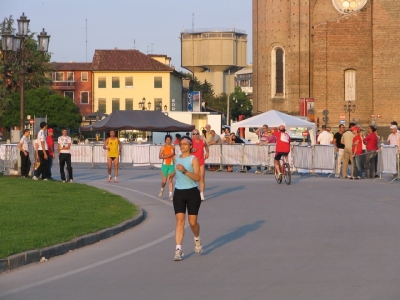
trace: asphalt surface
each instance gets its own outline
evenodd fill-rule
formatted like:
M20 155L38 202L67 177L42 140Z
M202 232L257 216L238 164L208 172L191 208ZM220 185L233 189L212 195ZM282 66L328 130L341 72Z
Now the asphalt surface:
M355 181L322 177L293 176L292 185L278 185L272 175L247 174L206 172L206 201L201 205L199 219L204 250L201 255L194 253L193 235L187 227L183 245L184 261L173 261L175 243L174 238L175 221L172 204L168 200L166 190L163 199L157 198L161 177L158 170L128 167L120 170L119 183L106 183L106 166L96 169L74 165L74 178L76 182L89 184L121 195L143 208L147 217L141 224L113 237L54 258L44 263L34 263L0 275L0 300L7 299L53 300L72 299L297 299L400 299L400 216L399 181L389 185L388 181L359 180Z

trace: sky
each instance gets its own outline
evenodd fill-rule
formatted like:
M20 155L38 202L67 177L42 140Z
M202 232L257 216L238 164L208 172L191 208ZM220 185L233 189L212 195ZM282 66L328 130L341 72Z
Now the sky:
M16 0L8 1L0 0L1 20L12 15L16 21L24 12L30 21L29 27L32 32L40 33L43 27L50 36L49 50L52 54L52 61L61 62L91 62L95 49L136 49L144 53L164 54L172 58L171 64L181 71L180 34L184 29L191 29L194 20L194 28L217 28L229 29L234 27L245 31L248 36L248 63L252 62L252 0L115 0L111 1L101 0Z

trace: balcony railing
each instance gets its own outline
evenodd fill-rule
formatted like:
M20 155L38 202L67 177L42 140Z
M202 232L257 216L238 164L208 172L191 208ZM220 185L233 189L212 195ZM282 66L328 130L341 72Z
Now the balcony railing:
M57 90L75 90L75 81L54 81L52 85L52 89Z

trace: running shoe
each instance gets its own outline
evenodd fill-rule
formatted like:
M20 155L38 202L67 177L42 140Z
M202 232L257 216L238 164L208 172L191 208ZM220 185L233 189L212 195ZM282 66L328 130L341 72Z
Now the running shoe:
M194 249L195 253L201 253L203 250L201 240L199 237L196 241L196 238L194 238L195 247Z
M109 176L107 181L110 182L111 180L111 176Z
M70 179L69 182L72 183L73 183L73 179Z
M159 198L162 198L163 194L163 189L160 189L160 191L158 195Z
M278 175L278 179L281 180L282 180L282 173L279 173Z
M261 171L260 170L256 170L255 173L256 174L261 174Z
M34 176L31 178L34 180L38 180L38 177Z
M169 201L173 201L173 195L170 195L169 197Z
M48 181L48 179L46 178L44 178L43 181Z
M184 253L183 254L182 250L176 249L175 252L174 261L179 261L183 259Z
M201 199L201 201L204 201L205 200L204 195L203 193L200 193Z

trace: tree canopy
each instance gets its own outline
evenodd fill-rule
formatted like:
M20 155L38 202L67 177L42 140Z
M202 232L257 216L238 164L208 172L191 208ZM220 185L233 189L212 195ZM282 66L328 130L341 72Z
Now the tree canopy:
M13 52L13 51L1 53L0 67L0 118L11 102L11 94L20 91L20 75L22 58L24 61L26 71L24 85L25 91L43 86L47 86L52 80L45 75L52 70L49 62L51 57L50 53L43 53L38 50L37 43L34 32L29 31L27 36L24 40L24 51ZM10 30L13 35L16 31L13 26L14 24L14 18L11 16L0 23L0 32L3 34L5 30Z
M26 115L39 116L43 117L47 116L49 126L59 128L77 128L79 125L82 117L77 106L74 103L69 97L64 97L57 93L54 93L45 87L42 87L37 89L33 89L26 92L25 97L25 111ZM20 93L17 92L10 95L11 103L7 110L3 113L3 127L10 127L19 125L20 109Z

